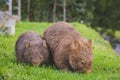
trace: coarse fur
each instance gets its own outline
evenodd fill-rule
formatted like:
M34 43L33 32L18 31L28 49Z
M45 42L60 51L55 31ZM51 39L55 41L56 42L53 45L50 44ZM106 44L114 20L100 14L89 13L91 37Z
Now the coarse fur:
M82 73L87 72L85 73L91 72L92 68L93 55L91 45L92 47L92 43L91 40L88 40L88 41L81 35L80 34L80 33L69 24L66 22L58 22L56 23L55 23L47 29L44 33L44 37L49 48L50 48L51 54L53 58L53 60L57 68L63 70L71 71L84 72Z
M48 48L46 44L46 41L44 40L43 39L37 32L31 31L27 31L29 32L26 32L20 35L17 41L16 40L15 49L16 57L17 61L31 63L29 64L37 65L37 66L48 62L49 60L49 52Z

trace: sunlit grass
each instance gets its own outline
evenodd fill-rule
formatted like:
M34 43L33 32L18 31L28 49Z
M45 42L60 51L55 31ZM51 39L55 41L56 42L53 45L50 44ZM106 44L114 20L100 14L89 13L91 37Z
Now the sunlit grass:
M104 41L104 40L95 30L85 26L85 25L77 23L70 23L87 39L91 39L93 44L92 49L93 47L94 59L93 66L93 70L91 73L87 74L83 74L68 72L63 72L59 70L58 71L54 65L46 66L45 65L41 66L38 67L29 65L30 64L20 63L16 62L15 54L14 49L15 43L20 34L27 31L32 30L39 32L42 36L44 31L46 28L52 24L44 22L40 23L30 22L32 23L26 22L22 22L21 24L17 24L16 27L16 34L13 36L0 36L0 80L119 80L120 78L120 58L112 49L109 43L110 42Z

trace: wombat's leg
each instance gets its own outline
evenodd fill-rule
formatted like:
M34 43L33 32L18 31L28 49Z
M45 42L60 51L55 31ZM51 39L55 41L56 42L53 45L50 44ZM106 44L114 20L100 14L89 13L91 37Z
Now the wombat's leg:
M55 63L57 68L63 71L70 71L69 66L67 63L67 61L60 56L59 57L55 57L54 60Z
M69 69L68 65L67 65L63 62L59 61L61 62L57 62L56 64L57 68L63 71L69 71Z

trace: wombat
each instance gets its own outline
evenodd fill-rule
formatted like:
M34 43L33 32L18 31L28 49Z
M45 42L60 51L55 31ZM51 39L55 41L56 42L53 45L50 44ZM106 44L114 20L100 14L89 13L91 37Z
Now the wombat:
M81 34L68 23L66 22L58 22L56 23L55 23L47 29L44 33L44 37L48 46L49 47L51 52L49 53L52 55L54 64L55 64L58 69L65 71L67 70L68 71L74 71L78 72L87 73L91 72L92 68L93 55L91 45L92 47L92 43L91 40L88 40L88 41L85 39L84 38Z
M15 46L15 50L16 56L17 61L26 62L37 66L48 62L49 58L49 52L48 48L46 44L46 41L44 40L43 39L37 32L32 31L28 31L28 32L23 33L18 39L16 42Z

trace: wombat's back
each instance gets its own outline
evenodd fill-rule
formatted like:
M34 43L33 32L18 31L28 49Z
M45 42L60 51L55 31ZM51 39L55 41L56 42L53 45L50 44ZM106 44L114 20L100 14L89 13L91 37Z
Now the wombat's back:
M65 22L59 22L55 23L48 28L44 33L44 37L49 45L47 46L50 46L51 50L53 50L63 38L67 38L68 36L68 40L70 38L71 39L75 39L79 40L83 43L86 43L87 42L85 38L84 40L84 36L83 38L81 34L79 34L79 33L76 29L72 27L69 23Z

